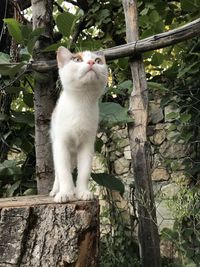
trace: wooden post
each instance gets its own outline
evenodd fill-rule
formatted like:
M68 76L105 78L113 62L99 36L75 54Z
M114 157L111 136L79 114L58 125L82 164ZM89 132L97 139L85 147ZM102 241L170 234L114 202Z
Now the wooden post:
M32 196L30 197L22 197L6 199L0 199L0 267L26 267L24 266L34 267L98 267L98 262L99 226L99 205L97 200L84 202L79 201L62 204L55 204L50 197L44 196Z
M130 58L130 64L134 86L130 97L129 110L131 116L134 120L134 123L130 124L128 128L129 134L132 158L134 174L134 178L136 189L136 195L138 207L138 215L139 223L138 236L140 247L140 251L142 267L160 267L160 253L158 229L156 223L156 211L151 181L150 170L149 146L147 140L147 130L148 108L148 92L146 78L142 56L139 54L133 58ZM124 14L125 12L127 42L133 42L138 40L138 24L137 5L135 0L123 0Z

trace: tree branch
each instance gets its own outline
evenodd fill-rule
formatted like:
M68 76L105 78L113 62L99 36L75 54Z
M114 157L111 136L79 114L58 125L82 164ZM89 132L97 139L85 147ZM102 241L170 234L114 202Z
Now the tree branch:
M162 48L179 43L180 42L187 40L200 35L200 19L197 19L189 23L176 29L170 30L170 31L154 35L150 37L123 45L110 48L103 50L103 52L107 60L111 60L129 56L133 57L139 53L142 53ZM29 72L31 69L33 70L41 72L47 71L57 67L56 60L50 60L48 61L37 61L33 62L29 68ZM0 66L4 66L1 63Z
M197 19L192 22L180 27L176 29L170 30L170 31L154 35L150 37L123 45L114 47L112 48L106 49L103 51L105 55L108 60L124 57L129 56L133 56L136 54L154 50L162 48L179 43L180 42L190 39L199 35L200 35L200 19Z

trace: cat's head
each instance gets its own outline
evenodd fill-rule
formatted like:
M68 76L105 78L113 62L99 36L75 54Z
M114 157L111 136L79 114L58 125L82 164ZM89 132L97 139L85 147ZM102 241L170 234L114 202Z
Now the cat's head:
M63 86L70 89L71 88L77 90L86 90L95 88L101 90L106 86L108 75L108 70L105 59L104 55L102 53L98 53L87 51L72 54L67 48L60 46L57 52L57 60L59 71L59 73Z

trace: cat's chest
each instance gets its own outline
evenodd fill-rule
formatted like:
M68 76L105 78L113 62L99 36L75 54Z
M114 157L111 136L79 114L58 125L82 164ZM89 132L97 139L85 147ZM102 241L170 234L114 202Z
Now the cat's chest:
M83 99L78 99L80 100L76 101L73 99L67 98L63 96L61 96L61 100L60 98L57 106L55 112L57 123L58 123L62 126L68 129L70 127L73 132L73 129L77 131L80 130L96 127L98 123L98 102L94 103L88 102Z

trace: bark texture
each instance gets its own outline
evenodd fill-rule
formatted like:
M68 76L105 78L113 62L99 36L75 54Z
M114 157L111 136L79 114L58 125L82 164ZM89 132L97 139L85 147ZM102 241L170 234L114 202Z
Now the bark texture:
M41 73L39 72L35 73L34 103L35 109L35 138L36 160L36 170L37 184L38 194L45 194L49 192L52 186L54 178L53 163L51 150L51 146L49 134L49 130L50 120L53 109L55 105L55 90L56 72L52 70ZM52 18L53 6L53 0L32 0L33 29L39 28L43 28L44 30L39 39L36 43L34 50L34 60L50 60L56 55L42 52L44 48L45 48L53 42L53 22Z
M145 70L141 54L135 57L130 59L130 64L134 86L130 97L129 106L129 112L134 121L134 123L128 125L129 136L130 142L133 165L135 186L136 188L136 199L138 206L138 219L139 221L138 236L140 247L140 252L142 267L160 267L160 251L158 229L156 223L156 210L153 193L150 171L149 145L147 139L148 100L148 93ZM127 42L136 41L138 40L138 18L136 1L132 0L123 0L124 12L125 13Z
M55 204L50 197L42 196L35 196L31 197L23 197L8 199L0 199L0 267L26 267L24 266L34 267L98 267L98 262L99 223L99 206L98 201L76 202L61 204Z

